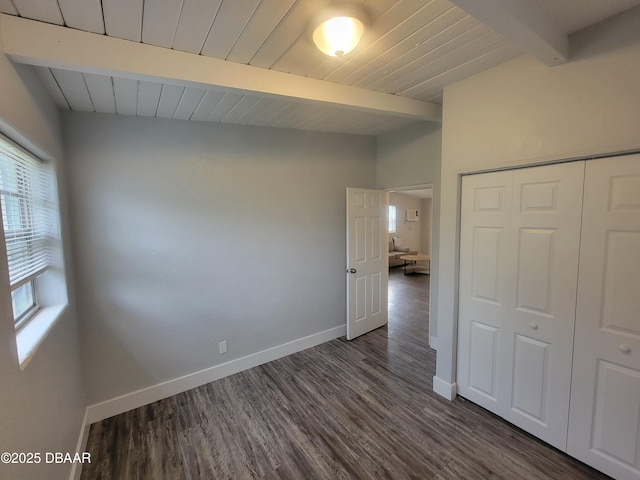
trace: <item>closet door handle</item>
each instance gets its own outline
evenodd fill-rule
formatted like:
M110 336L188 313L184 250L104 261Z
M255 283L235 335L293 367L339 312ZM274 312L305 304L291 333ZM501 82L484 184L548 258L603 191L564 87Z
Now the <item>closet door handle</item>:
M620 352L624 353L622 354L627 354L631 353L631 347L625 344L621 344L619 347Z
M532 322L530 325L531 329L536 330L540 327L539 326L536 322Z

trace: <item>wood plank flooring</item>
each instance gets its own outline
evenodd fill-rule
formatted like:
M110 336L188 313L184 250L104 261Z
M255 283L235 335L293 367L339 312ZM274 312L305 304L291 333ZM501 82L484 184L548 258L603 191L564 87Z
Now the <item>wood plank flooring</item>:
M602 479L606 477L505 422L477 406L459 398L450 403L431 392L436 353L428 348L428 275L403 276L401 267L390 271L390 324L350 342L338 339L92 425L87 448L93 461L83 467L82 480L134 479L348 479Z

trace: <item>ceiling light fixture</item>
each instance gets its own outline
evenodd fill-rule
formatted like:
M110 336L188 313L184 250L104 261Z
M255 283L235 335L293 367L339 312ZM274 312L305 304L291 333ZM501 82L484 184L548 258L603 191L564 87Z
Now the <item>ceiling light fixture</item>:
M308 31L310 37L319 50L329 56L340 57L347 54L357 46L367 25L367 15L358 5L350 4L337 4L328 7L316 15L310 23Z

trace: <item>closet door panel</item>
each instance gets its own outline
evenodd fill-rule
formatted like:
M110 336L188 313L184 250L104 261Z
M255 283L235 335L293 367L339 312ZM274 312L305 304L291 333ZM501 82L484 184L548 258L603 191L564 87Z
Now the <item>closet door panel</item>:
M640 480L640 154L588 161L585 176L584 203L572 385L568 451L572 455L615 478L633 480Z
M510 240L509 229L512 199L512 172L501 172L489 175L476 175L463 178L461 249L460 298L458 341L458 390L460 394L501 416L503 407L499 402L505 396L503 379L508 374L504 353L505 338L502 330L504 306L509 297L509 272L506 271Z
M462 178L458 353L458 387L461 395L483 406L560 449L566 448L575 308L584 162L571 163L476 175Z
M584 169L584 161L524 169L514 171L511 241L514 246L510 264L515 272L513 307L509 313L505 329L509 336L506 353L513 366L513 374L505 380L511 393L504 416L508 420L562 450L566 449L577 282Z

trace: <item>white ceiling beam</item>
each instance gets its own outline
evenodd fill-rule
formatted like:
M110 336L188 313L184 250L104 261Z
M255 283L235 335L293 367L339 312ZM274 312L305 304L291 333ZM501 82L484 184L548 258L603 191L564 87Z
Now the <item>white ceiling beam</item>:
M14 62L138 80L161 82L181 86L230 90L241 93L319 104L428 121L441 122L442 109L440 105L422 101L255 67L96 34L3 14L0 18L3 46L6 55Z
M569 57L569 45L568 34L558 27L534 1L530 0L449 0L454 4L479 21L518 45L530 54L549 66L565 63Z

